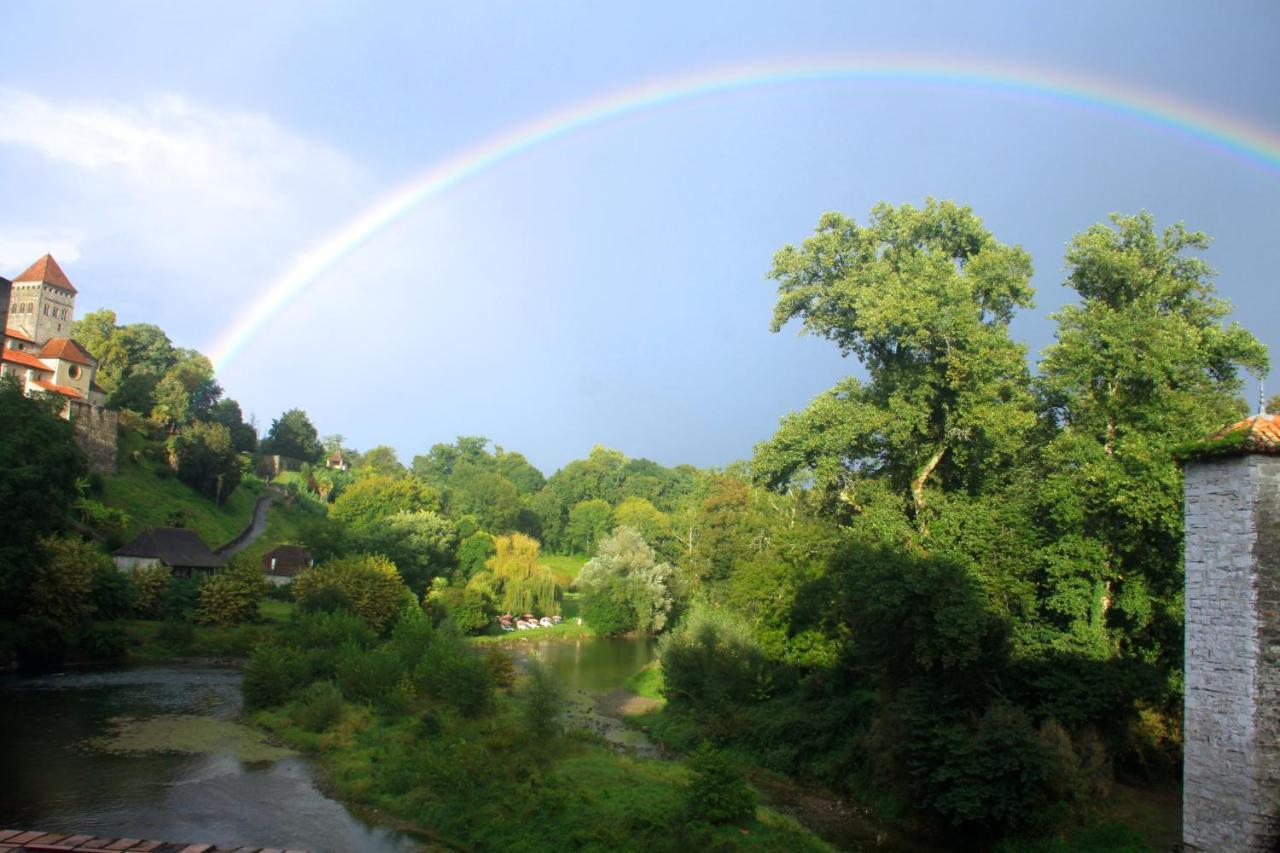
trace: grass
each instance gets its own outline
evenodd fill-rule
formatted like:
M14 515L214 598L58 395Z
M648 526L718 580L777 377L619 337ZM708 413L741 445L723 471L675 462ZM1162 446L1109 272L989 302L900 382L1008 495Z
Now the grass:
M568 589L576 579L581 569L590 558L580 554L568 555L544 554L539 555L538 562L551 569L562 588Z
M183 513L185 526L195 531L211 549L231 540L249 524L257 496L244 488L237 489L221 507L174 477L165 463L150 458L151 454L163 452L163 443L148 441L138 432L122 431L119 444L119 469L117 474L104 478L103 502L128 514L130 520L123 533L124 540L128 542L148 526L167 526L172 513L177 509Z
M640 697L661 701L666 701L663 692L664 680L660 663L652 662L626 680L625 685L628 690Z
M125 629L128 642L128 654L131 661L152 663L185 658L246 658L255 645L273 640L292 617L293 603L264 599L260 606L260 622L229 627L194 625L192 632L192 642L188 646L177 648L162 641L159 636L164 622L148 620L123 620L117 623Z
M339 797L404 822L401 827L463 849L510 849L663 850L751 848L762 850L815 851L830 849L795 821L765 807L743 822L713 827L685 820L685 788L691 774L680 762L634 759L577 736L532 737L520 722L518 701L503 697L494 716L471 720L449 713L419 698L407 713L389 714L364 705L346 704L341 720L323 733L305 732L294 723L296 704L254 714L254 719L292 747L319 756ZM427 714L443 726L425 734L419 722Z

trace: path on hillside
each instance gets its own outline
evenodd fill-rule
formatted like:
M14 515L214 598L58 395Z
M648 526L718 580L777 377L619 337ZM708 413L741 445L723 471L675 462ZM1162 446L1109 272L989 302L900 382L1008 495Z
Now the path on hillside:
M216 549L214 553L222 557L230 558L246 548L259 538L265 530L266 514L271 505L277 500L283 497L283 493L271 486L266 486L262 494L255 505L252 521L242 532L233 539Z

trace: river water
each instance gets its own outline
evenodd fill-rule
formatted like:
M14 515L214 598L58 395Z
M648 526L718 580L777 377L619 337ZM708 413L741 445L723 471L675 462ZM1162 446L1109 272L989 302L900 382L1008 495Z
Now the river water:
M240 671L228 668L183 665L135 667L0 680L0 763L5 781L0 787L0 820L6 827L235 846L290 847L316 851L391 853L427 849L410 836L368 824L321 792L306 760L254 742L253 733L233 725L240 710ZM108 735L124 730L142 739L124 743Z

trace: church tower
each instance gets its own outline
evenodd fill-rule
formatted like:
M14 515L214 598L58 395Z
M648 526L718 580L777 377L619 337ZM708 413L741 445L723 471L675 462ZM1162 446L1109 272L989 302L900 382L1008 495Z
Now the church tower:
M53 337L69 337L74 314L74 302L77 291L51 255L47 253L12 281L7 325L32 338L38 347Z

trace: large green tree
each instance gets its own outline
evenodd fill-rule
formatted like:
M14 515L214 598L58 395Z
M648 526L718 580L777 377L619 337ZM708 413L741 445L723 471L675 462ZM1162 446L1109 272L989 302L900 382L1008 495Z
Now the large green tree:
M296 408L287 411L273 421L267 435L262 441L260 447L264 454L285 456L308 462L318 462L324 451L315 428L304 411Z
M1160 651L1172 654L1171 669L1179 663L1182 530L1182 477L1171 450L1177 445L1203 436L1243 415L1241 370L1264 373L1268 362L1264 346L1240 325L1224 323L1231 307L1214 292L1209 265L1196 254L1208 248L1208 237L1177 224L1158 232L1149 213L1112 216L1109 224L1097 224L1075 238L1067 251L1068 285L1080 299L1057 312L1057 340L1044 352L1040 381L1045 409L1060 429L1042 451L1036 482L1046 623L1059 629L1057 644L1104 657L1130 646L1150 657Z
M804 412L788 417L775 438L756 449L755 472L774 486L781 486L798 474L810 473L824 490L856 512L864 502L856 485L869 477L883 478L903 498L918 528L926 529L930 489L979 491L994 471L1015 457L1035 419L1024 348L1010 338L1007 326L1018 308L1032 305L1031 262L1024 250L998 242L968 207L931 200L924 207L877 205L866 227L836 212L822 216L815 234L798 247L786 246L776 255L771 275L780 285L772 328L777 331L793 318L802 319L804 331L833 340L844 354L857 356L869 375L868 383L849 381Z

